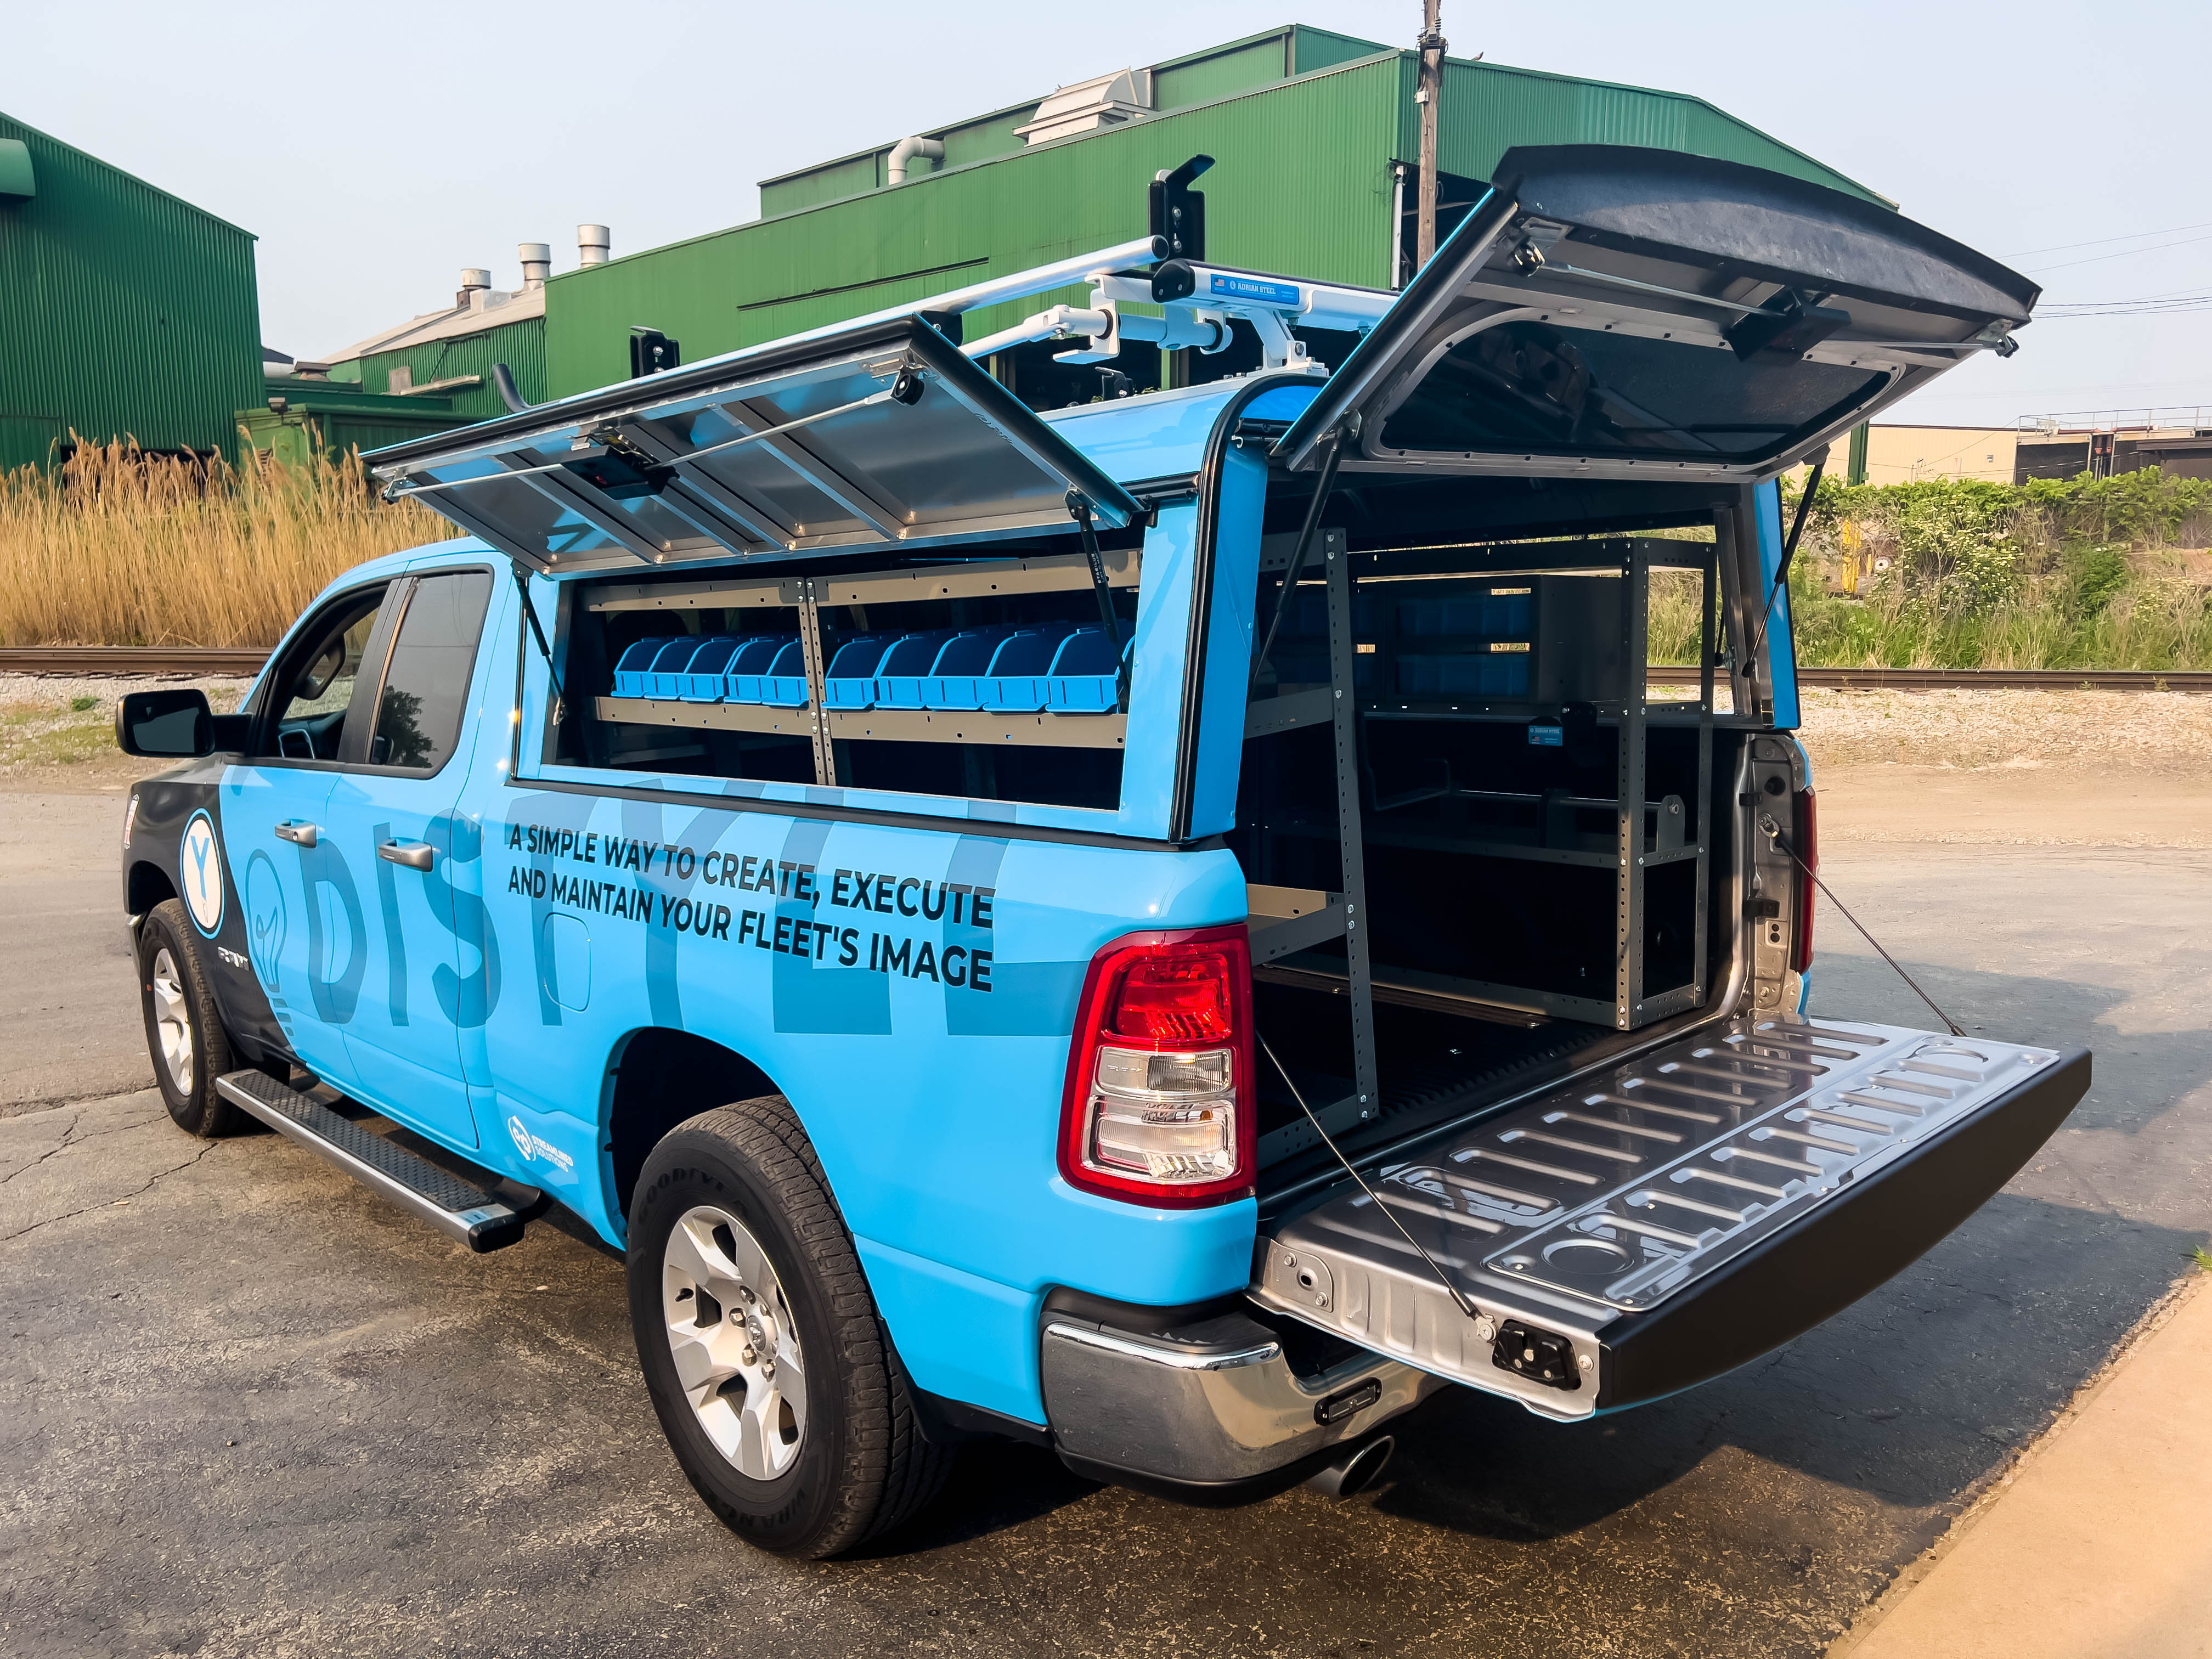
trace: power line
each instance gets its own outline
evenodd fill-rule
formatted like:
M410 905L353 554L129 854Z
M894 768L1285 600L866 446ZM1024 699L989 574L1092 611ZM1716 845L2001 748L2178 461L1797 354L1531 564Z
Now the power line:
M2175 234L2186 231L2212 228L2212 221L2204 223L2135 233L2075 243L2020 251L2000 257L2007 258L2031 257L2043 252L2065 251L2086 246L2101 246L2121 240L2133 240L2155 235Z
M2048 307L2062 307L2085 305L2123 305L2137 303L2142 300L2161 299L2177 295L2195 295L2200 291L2193 285L2170 290L2162 290L2146 296L2135 296L2124 300L2111 300L2094 301L2048 301L2044 303Z
M2128 250L2029 270L2021 274L2035 275L2053 270L2073 268L2081 264L2139 255L2212 240L2212 235L2187 238L2175 242L2157 244L2149 247Z
M2178 291L2134 299L2101 301L2055 302L2039 308L2038 315L2045 320L2058 320L2085 317L2172 315L2212 309L2212 290Z

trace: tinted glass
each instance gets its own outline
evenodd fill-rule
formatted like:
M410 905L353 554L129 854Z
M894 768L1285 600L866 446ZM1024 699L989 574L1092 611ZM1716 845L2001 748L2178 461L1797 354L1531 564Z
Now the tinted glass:
M371 764L434 771L452 754L459 736L465 696L492 582L487 573L470 572L428 578L416 583L403 617L381 695L368 758Z
M379 615L384 590L380 588L342 599L316 617L301 647L290 654L282 672L285 677L270 705L276 712L272 751L286 758L337 760L344 720L362 665L363 653Z
M130 742L141 755L161 757L191 757L202 752L211 716L204 693L188 690L162 690L127 695L122 703L123 720Z
M1781 452L1794 438L1841 417L1882 389L1887 373L1812 362L1779 353L1741 360L1729 349L1521 321L1494 326L1462 341L1440 361L1385 424L1382 444L1397 450L1496 450L1640 457L1657 454L1722 461L1753 460Z

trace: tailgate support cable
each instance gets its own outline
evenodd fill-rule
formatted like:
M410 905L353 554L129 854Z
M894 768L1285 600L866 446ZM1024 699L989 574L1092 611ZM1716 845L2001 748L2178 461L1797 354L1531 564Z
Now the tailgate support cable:
M1966 1035L1960 1025L1948 1015L1870 934L1820 878L1816 871L1804 860L1783 834L1772 813L1761 811L1759 828L1797 865L1866 941L1942 1022L1951 1036L1963 1037Z
M520 561L510 561L510 568L515 581L523 612L530 631L546 665L553 693L552 720L556 728L566 720L565 696L556 665L531 599L528 577Z
M1471 1322L1480 1323L1482 1316L1431 1255L1399 1220L1392 1208L1376 1194L1328 1134L1265 1037L1255 1032L1257 1045L1282 1078L1295 1101L1322 1141L1368 1198L1426 1263L1453 1302Z

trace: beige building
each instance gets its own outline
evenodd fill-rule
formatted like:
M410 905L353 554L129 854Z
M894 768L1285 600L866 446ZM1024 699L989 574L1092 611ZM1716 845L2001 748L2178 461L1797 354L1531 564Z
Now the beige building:
M1927 479L1968 478L2009 483L2014 481L2019 434L2012 428L1875 423L1869 426L1863 483L1882 486ZM1828 476L1841 482L1849 479L1851 440L1848 434L1834 441L1829 458ZM1804 468L1793 472L1793 479L1802 484Z
M2014 480L2018 432L2010 428L1875 423L1869 427L1864 482L1874 484L1893 484L1932 478L1965 478L2009 483Z

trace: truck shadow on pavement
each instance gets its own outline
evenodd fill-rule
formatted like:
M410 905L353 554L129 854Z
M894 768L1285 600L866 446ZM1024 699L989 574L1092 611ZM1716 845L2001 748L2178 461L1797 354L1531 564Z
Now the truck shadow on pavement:
M1399 1447L1372 1507L1383 1514L1503 1542L1553 1540L1622 1514L1690 1477L1722 1483L1726 1507L1754 1511L1774 1503L1777 1474L1800 1493L1859 1509L1926 1511L1917 1531L1933 1532L1934 1516L2033 1439L2179 1273L2207 1233L2154 1220L2197 1218L2205 1208L2189 1172L2212 1154L2212 1117L2174 1114L2212 1082L2212 1047L2203 1030L2120 1031L2105 1020L2130 994L2116 987L1907 963L1907 969L1974 1034L2095 1049L2096 1081L2079 1108L2010 1184L1931 1252L1857 1304L1745 1369L1671 1400L1584 1425L1552 1424L1497 1397L1453 1389L1392 1425ZM969 1447L945 1498L879 1547L884 1556L943 1547L1029 1522L1097 1490L1034 1448ZM1931 1016L1877 959L1827 955L1820 1004L1831 1016L1927 1028Z
M1580 1425L1550 1424L1504 1401L1461 1389L1438 1397L1397 1426L1398 1449L1379 1507L1394 1515L1495 1539L1530 1540L1569 1534L1633 1506L1705 1465L1723 1483L1769 1486L1779 1469L1882 1506L1926 1510L1945 1505L2033 1440L2186 1264L2201 1236L2003 1194L1933 1251L1863 1301L1753 1364L1677 1398Z
M1674 1399L1578 1425L1546 1422L1504 1399L1454 1389L1391 1425L1398 1449L1371 1505L1383 1515L1506 1544L1551 1541L1616 1517L1694 1475L1705 1487L1697 1507L1741 1514L1772 1505L1778 1484L1859 1510L1940 1510L2033 1440L2177 1274L2203 1236L2002 1194L1927 1256L1861 1303L1753 1364ZM946 1494L921 1516L865 1553L884 1559L945 1548L1022 1527L1098 1491L1041 1449L981 1443L966 1447Z

